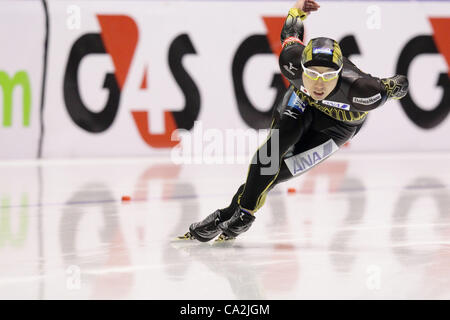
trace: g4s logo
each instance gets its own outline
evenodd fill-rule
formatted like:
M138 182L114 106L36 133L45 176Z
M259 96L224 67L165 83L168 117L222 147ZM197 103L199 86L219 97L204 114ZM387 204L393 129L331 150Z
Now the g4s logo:
M91 133L98 133L103 132L111 126L116 116L124 86L139 38L138 28L135 22L131 17L123 15L96 15L101 28L101 33L92 33L84 34L75 41L71 49L65 71L63 88L65 105L71 118L78 126ZM140 136L150 146L158 148L172 147L179 141L171 141L171 135L173 131L179 128L190 130L198 116L200 109L200 94L198 88L193 80L184 68L181 62L184 55L196 53L188 34L181 34L172 41L168 53L169 67L177 83L180 87L185 97L185 107L180 111L165 111L164 115L165 121L165 132L161 134L150 134L148 111L133 110L131 113ZM103 86L109 91L108 99L103 109L99 112L94 112L88 109L81 98L78 83L78 71L82 59L91 54L107 54L111 56L115 70L114 73L106 73Z

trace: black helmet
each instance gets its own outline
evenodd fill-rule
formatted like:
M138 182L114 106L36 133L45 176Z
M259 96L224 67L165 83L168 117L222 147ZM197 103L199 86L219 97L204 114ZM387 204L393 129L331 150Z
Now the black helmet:
M323 37L311 39L303 51L302 56L301 62L304 67L316 66L320 66L329 67L339 71L343 63L343 58L340 46L335 40L329 38Z

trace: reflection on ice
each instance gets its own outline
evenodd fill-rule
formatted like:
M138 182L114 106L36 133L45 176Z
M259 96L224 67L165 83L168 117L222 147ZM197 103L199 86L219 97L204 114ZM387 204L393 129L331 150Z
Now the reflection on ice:
M49 162L17 164L0 163L0 299L22 298L35 299L100 299L104 298L125 299L133 298L156 299L277 299L346 298L450 298L450 175L448 155L423 156L346 155L342 153L302 176L278 186L270 193L252 228L231 244L173 243L174 237L185 232L191 222L197 221L218 208L226 206L245 176L247 165L175 165L164 159L147 159ZM122 195L131 195L131 202L121 202ZM287 194L287 187L295 187L298 193Z

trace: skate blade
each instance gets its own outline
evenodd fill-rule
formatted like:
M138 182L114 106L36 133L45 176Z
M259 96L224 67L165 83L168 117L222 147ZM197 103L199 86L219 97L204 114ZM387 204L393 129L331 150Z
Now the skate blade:
M224 243L229 243L233 242L236 238L234 237L230 237L223 233L218 236L218 238L213 242L217 244Z
M197 241L195 241L195 239L190 233L189 231L185 234L177 237L171 240L170 243L171 247L178 250L189 251L190 247L198 245L200 243Z
M190 241L195 240L195 239L190 232L188 232L183 235L179 236L174 239L174 241Z

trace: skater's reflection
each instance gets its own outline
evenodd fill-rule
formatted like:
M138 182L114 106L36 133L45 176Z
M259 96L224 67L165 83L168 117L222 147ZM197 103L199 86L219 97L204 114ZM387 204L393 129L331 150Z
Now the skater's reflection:
M262 268L258 266L258 262L262 264L267 261L263 256L254 255L254 249L246 249L238 246L234 243L211 243L186 244L174 243L174 248L188 254L195 262L199 262L206 266L212 272L228 280L233 294L238 299L265 299L260 280ZM225 296L226 292L215 292L214 296L217 298L230 298Z
M168 246L167 250L163 251L164 270L170 278L177 280L182 280L188 269L189 264L179 263L184 260L181 254L180 256L180 252L171 246ZM198 198L197 196L193 196L191 199L185 200L180 202L180 212L183 214L179 216L178 222L170 233L170 237L173 238L184 231L186 222L193 221L198 217L200 208ZM196 195L195 187L190 183L176 183L173 187L173 194L176 195L183 194Z
M268 224L269 228L267 232L271 234L271 240L268 246L273 249L268 251L266 245L252 245L246 242L245 247L236 242L220 243L197 243L193 244L179 243L172 244L179 254L187 253L194 262L200 262L208 268L213 273L225 278L229 282L232 292L236 299L264 299L269 294L292 291L296 287L299 275L299 263L295 246L291 244L282 242L282 238L289 230L289 225L287 220L286 209L283 197L272 197L268 202L268 207L272 212L273 223ZM188 264L189 259L185 258L179 261L184 261ZM184 225L179 224L180 231ZM273 194L278 192L275 188ZM228 298L226 295L221 298Z
M113 194L105 184L93 182L84 185L67 200L63 210L60 225L60 239L65 267L76 266L80 268L84 288L88 284L93 287L92 294L92 298L119 298L119 296L111 296L111 294L118 294L122 297L126 296L132 285L133 281L133 277L131 273L113 273L105 275L99 275L94 271L125 266L130 265L130 259L128 249L126 245L120 228L117 214L118 210L117 205L112 199L114 199ZM95 241L99 238L103 246L107 246L107 254L101 258L90 259L88 254L80 255L76 245L81 235ZM85 215L92 207L100 209L103 224L99 226L95 234L89 234L87 230L81 230L80 225L83 218L95 222L98 215ZM111 286L115 286L115 290L110 290Z
M288 292L294 289L298 283L301 270L299 261L298 248L293 244L286 240L285 236L295 232L289 222L287 215L286 198L281 196L273 196L267 198L267 206L271 214L271 220L266 226L266 234L270 235L270 239L274 241L270 255L267 259L268 263L261 271L261 277L264 288L272 293ZM283 192L277 186L271 191L272 195Z

